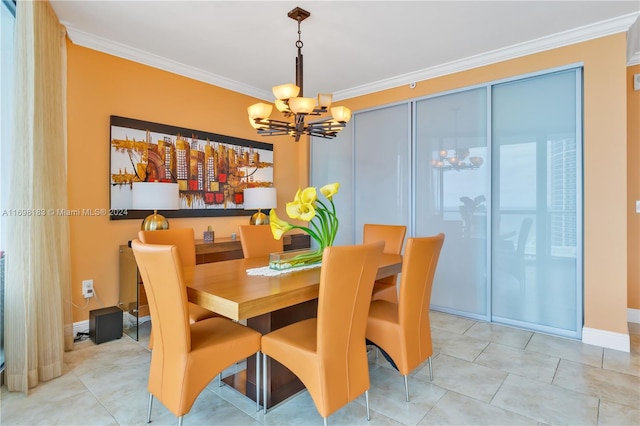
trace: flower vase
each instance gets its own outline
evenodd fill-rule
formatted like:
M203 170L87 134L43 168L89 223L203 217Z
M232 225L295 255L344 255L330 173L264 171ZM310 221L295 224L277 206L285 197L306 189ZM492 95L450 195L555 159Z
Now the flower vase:
M285 270L298 267L319 264L322 262L323 248L313 248L311 249L304 249L285 251L284 252L270 253L269 266L270 269L279 270Z

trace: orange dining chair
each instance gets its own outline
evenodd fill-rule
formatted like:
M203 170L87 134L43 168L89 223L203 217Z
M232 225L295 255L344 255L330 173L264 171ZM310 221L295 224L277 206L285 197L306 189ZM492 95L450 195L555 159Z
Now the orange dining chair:
M376 300L371 303L367 322L366 339L379 347L388 355L404 378L406 400L409 401L408 374L427 358L431 381L432 373L431 357L433 353L430 325L429 309L433 280L445 234L441 233L434 237L408 238L402 265L398 304L383 300Z
M402 225L364 224L363 231L363 243L374 242L372 241L381 240L385 242L384 248L383 252L389 254L401 254L406 232L406 226ZM377 280L374 284L372 296L372 300L386 300L393 303L397 303L397 274Z
M254 354L257 362L256 381L258 388L260 375L259 370L261 333L221 317L204 319L195 323L190 323L186 287L183 279L180 255L176 246L145 244L136 239L131 245L149 301L150 312L154 327L155 340L151 358L148 383L149 398L147 423L151 422L151 412L154 395L170 411L179 418L178 423L182 424L183 416L188 413L198 396L213 378L229 366ZM256 398L256 410L259 410L259 398Z
M239 235L244 257L245 258L264 256L270 253L279 252L283 252L283 239L277 240L273 237L270 226L266 225L243 225L239 227Z
M138 237L140 241L147 244L174 245L178 248L182 267L193 266L196 264L196 255L194 230L191 228L174 229L147 231L138 231ZM196 304L189 302L189 320L193 323L205 319L218 316L219 315Z
M263 384L267 377L267 362L270 357L281 363L297 376L305 385L325 423L328 416L364 393L366 401L367 420L369 416L368 390L370 385L365 338L365 330L372 288L382 253L383 242L376 242L370 244L328 247L324 249L320 277L317 317L297 322L262 336L263 368ZM266 386L263 386L263 410L267 412Z

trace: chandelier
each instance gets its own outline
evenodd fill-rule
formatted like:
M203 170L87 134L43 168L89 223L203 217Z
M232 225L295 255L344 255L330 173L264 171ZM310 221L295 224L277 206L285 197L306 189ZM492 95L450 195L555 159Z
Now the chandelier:
M273 108L273 104L257 103L248 107L249 122L256 129L258 134L265 136L272 136L289 134L298 142L302 134L324 138L333 138L344 128L351 117L351 112L349 108L343 106L331 107L332 99L332 94L318 94L316 98L303 98L303 56L301 50L303 46L300 27L301 22L310 16L310 12L297 7L288 13L288 17L297 21L298 25L298 39L296 43L297 50L296 67L296 84L285 84L273 87L272 90L275 97L275 106L286 117L292 121L282 121L269 118ZM304 121L309 116L319 116L330 111L332 116L321 120L310 123Z
M483 163L483 158L476 156L469 157L469 149L459 149L453 150L453 153L450 157L449 150L443 149L438 152L439 159L432 160L432 164L434 168L445 170L455 170L474 169L480 167Z

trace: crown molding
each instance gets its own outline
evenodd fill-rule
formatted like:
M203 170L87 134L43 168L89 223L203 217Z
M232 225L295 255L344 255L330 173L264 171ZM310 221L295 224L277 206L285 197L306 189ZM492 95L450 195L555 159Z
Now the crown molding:
M334 100L338 101L364 95L479 67L602 37L626 31L638 20L640 12L637 12L548 36L451 62L340 91L334 92ZM62 22L71 40L75 44L170 72L263 100L272 100L271 92L262 90L219 75L180 63L173 60L91 34L73 27L66 22ZM629 65L640 62L640 51L628 58Z
M66 28L68 36L74 44L153 67L190 78L261 99L272 99L271 92L261 90L249 85L194 67L120 43L97 36L75 28L67 23L61 22Z
M640 18L638 18L633 25L629 28L627 35L627 65L629 66L636 65L640 64Z
M334 100L338 101L381 91L459 72L553 49L594 39L627 31L638 18L640 13L633 13L590 25L581 27L500 49L424 69L368 84L340 91L334 93Z

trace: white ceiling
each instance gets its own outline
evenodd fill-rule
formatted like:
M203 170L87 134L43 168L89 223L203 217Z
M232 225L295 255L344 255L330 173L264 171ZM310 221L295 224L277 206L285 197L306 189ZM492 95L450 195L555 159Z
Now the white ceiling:
M298 5L312 13L301 25L304 57L304 87L306 96L314 96L317 92L334 93L334 100L343 99L539 51L615 33L637 28L640 14L640 1L255 1L125 1L51 0L53 7L74 43L271 101L271 86L294 81L297 32L297 23L286 14ZM629 38L628 61L640 63L640 31Z

